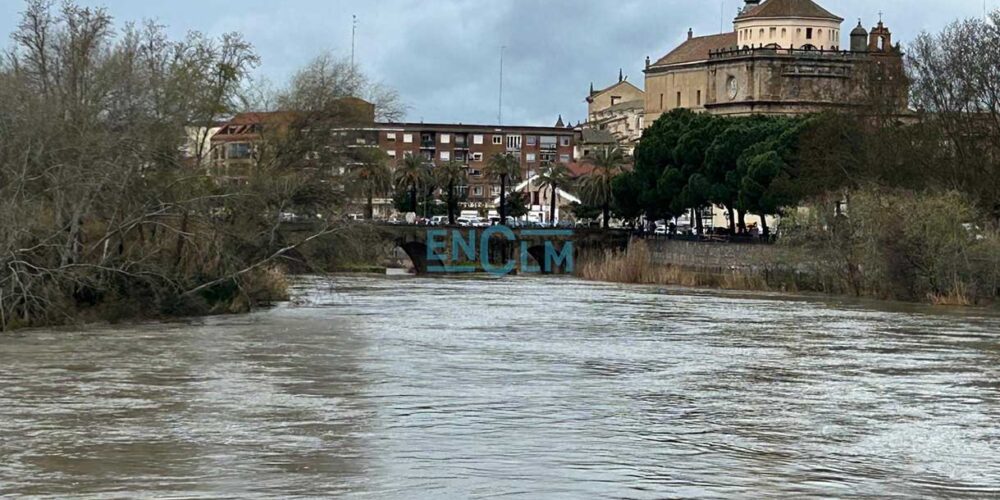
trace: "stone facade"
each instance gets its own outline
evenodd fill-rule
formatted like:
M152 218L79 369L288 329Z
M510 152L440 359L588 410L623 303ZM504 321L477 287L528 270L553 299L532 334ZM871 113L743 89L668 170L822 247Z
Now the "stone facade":
M645 124L644 120L645 108L645 92L626 80L623 74L619 74L619 82L603 90L595 91L592 86L587 98L588 108L588 119L583 128L594 130L605 131L611 134L629 155L641 137Z
M860 26L851 33L852 51L841 50L841 18L830 13L810 0L767 0L762 3L748 0L747 5L735 20L733 32L697 37L689 31L687 41L654 63L647 61L646 76L645 120L647 126L665 112L678 108L734 116L755 114L794 115L865 104L865 88L872 66L896 72L902 79L902 55L898 47L892 45L889 30L881 23L872 31L870 44L857 44L869 34ZM904 99L900 103L900 112L905 111L906 103Z

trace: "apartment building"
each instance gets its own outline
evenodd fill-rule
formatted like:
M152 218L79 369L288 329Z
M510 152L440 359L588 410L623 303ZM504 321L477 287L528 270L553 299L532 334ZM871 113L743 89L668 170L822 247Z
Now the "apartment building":
M467 165L469 181L466 208L487 209L494 208L494 198L499 195L500 185L485 174L489 159L498 154L511 154L520 159L522 180L534 176L545 164L553 162L569 163L575 160L574 153L578 138L578 131L572 128L560 127L534 127L405 123L378 123L375 127L379 147L397 162L408 156L420 156L432 166L454 161Z
M571 127L548 127L407 123L375 123L373 108L362 100L345 99L345 107L362 115L328 129L329 133L338 135L332 144L339 144L337 150L344 152L357 148L378 147L388 155L394 167L408 156L420 156L432 167L453 161L459 162L468 167L469 185L462 188L466 201L463 208L487 210L496 208L493 201L499 194L500 184L486 175L487 165L491 157L498 154L511 154L521 160L521 179L527 179L537 174L544 165L555 162L570 163L576 160L582 131ZM301 113L292 112L241 113L220 126L211 139L212 149L210 161L216 175L238 181L254 162L265 144L281 138L289 129L309 125ZM313 162L304 157L301 168L310 169ZM385 213L389 208L380 206L379 213ZM380 204L392 203L387 199Z

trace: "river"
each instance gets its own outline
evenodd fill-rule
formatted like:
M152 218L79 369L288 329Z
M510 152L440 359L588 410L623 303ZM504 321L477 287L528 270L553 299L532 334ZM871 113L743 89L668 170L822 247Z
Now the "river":
M347 276L304 281L297 286L293 302L253 314L161 324L25 332L0 338L0 496L163 497L535 498L1000 497L1000 317L986 311L958 312L915 306L775 295L741 294L590 283L567 278L388 278Z

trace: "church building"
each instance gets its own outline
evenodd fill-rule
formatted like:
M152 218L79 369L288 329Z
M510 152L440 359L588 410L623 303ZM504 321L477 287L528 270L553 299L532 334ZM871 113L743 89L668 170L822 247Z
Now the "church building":
M687 40L654 63L647 58L645 73L645 125L650 125L663 113L678 108L683 108L720 115L779 114L796 115L840 107L865 105L866 86L871 80L872 68L880 68L880 81L898 79L902 83L902 54L898 45L893 46L889 29L880 21L870 33L860 23L849 35L849 46L842 46L842 26L844 19L828 11L812 0L746 0L746 4L735 19L733 32L698 37L689 29ZM906 108L905 97L894 104L902 113Z

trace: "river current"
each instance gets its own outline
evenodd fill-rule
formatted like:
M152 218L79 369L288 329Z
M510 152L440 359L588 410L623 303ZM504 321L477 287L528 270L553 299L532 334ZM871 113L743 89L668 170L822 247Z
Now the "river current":
M293 302L252 314L155 324L21 332L0 337L0 496L213 498L331 497L360 498L806 498L1000 497L1000 317L988 311L962 311L872 302L590 283L567 278L397 278L345 276L308 279L297 285Z

